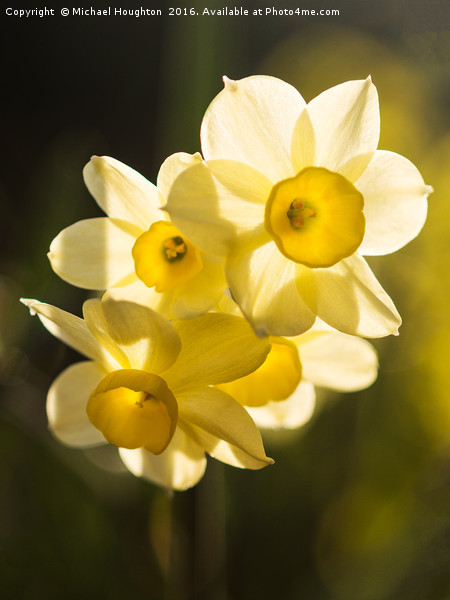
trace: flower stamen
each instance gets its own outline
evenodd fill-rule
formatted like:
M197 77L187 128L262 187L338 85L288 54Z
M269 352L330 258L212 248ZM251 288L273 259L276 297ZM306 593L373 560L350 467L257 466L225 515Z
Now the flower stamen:
M163 244L165 255L168 261L170 262L184 258L187 251L186 244L181 236L177 236L170 238L166 239Z
M294 229L298 229L304 227L305 223L305 219L314 218L317 216L317 212L312 208L305 206L305 204L302 200L297 198L291 204L286 214L290 221L291 225Z

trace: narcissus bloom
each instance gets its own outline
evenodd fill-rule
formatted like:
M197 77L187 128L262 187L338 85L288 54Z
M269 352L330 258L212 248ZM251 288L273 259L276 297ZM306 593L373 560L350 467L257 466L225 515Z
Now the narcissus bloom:
M346 333L375 338L398 332L401 320L393 303L361 255L380 255L396 251L417 235L426 220L428 188L415 167L405 158L395 153L377 150L380 123L377 91L371 80L346 82L324 92L307 104L295 88L274 77L254 76L236 82L225 78L225 87L206 110L201 129L202 152L205 160L183 171L174 182L168 197L167 209L174 223L203 251L226 256L225 271L233 296L259 335L293 336L308 330L317 316L333 327Z
M377 376L378 362L376 353L371 344L365 340L338 332L318 322L307 333L291 338L271 337L271 349L265 361L257 370L242 378L218 386L245 406L257 425L263 428L296 428L307 422L312 415L315 404L315 386L324 387L337 391L346 392L364 389L373 383Z
M134 301L151 306L162 313L179 318L189 318L205 312L215 305L226 286L222 262L201 252L169 221L166 213L161 209L171 183L182 170L201 161L200 156L178 153L168 157L161 167L155 186L134 170L113 158L94 156L84 168L83 175L88 189L108 217L86 219L67 227L52 241L48 255L54 271L69 283L87 289L108 290L106 296Z
M54 335L91 359L70 366L57 377L50 388L47 400L47 411L50 427L58 439L67 445L82 448L108 443L117 446L122 460L131 472L164 487L181 490L194 486L203 475L206 464L205 452L226 463L243 468L258 469L274 462L265 455L259 431L244 408L228 394L211 386L241 377L256 369L266 357L270 344L268 340L259 340L243 318L220 314L208 314L189 320L169 321L147 307L124 301L92 299L83 305L84 320L50 305L33 300L23 300L33 313L37 313L45 327Z

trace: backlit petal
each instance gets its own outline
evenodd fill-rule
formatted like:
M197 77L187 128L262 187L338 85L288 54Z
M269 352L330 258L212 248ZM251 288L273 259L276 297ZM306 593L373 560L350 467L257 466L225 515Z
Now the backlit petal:
M173 292L161 293L156 292L154 288L149 288L141 281L137 278L129 285L109 289L102 295L102 300L112 299L113 300L124 300L146 306L168 318L170 317L170 307L173 296Z
M372 384L377 376L378 364L377 355L372 345L365 340L337 332L315 331L310 330L292 341L298 345L300 356L302 362L304 378L316 385L325 387L340 391L352 391L365 388Z
M208 256L202 255L203 269L194 277L174 290L173 301L171 307L171 313L173 317L183 319L192 318L205 312L213 308L219 301L227 285L222 264L208 259Z
M263 362L270 348L270 343L268 339L261 339L256 336L248 323L240 317L215 313L203 315L190 320L177 320L173 322L182 342L182 348L175 365L162 375L172 390L204 384L215 384L233 380L254 370Z
M194 440L177 427L174 435L169 445L161 455L154 455L144 449L129 450L121 448L119 452L121 459L127 467L134 475L141 477L165 488L182 491L194 486L202 477L206 468L206 457L203 451Z
M217 389L209 387L199 387L177 394L180 422L197 427L239 449L253 459L259 462L261 467L274 462L265 453L260 433L245 409L231 397ZM213 455L218 458L217 454Z
M179 353L181 344L178 334L169 322L165 318L148 308L131 302L121 301L92 299L85 302L83 306L83 312L86 323L94 336L116 359L122 368L138 369L152 373L157 374L171 366L175 361Z
M230 160L218 160L205 163L200 163L184 171L175 181L168 196L167 209L172 221L189 240L206 253L222 255L228 252L237 235L244 234L256 234L264 229L264 205L272 186L269 180L259 172L245 164Z
M114 369L118 368L119 364L102 346L92 334L83 319L69 313L51 305L47 304L31 299L21 299L21 302L28 306L31 314L37 314L45 328L53 335L80 353L109 368Z
M202 151L205 159L224 158L240 161L249 164L263 173L274 183L283 178L293 175L290 157L290 150L292 133L296 120L306 104L297 90L290 85L276 78L267 76L252 76L235 82L224 77L225 87L216 97L208 108L203 119L201 130Z
M297 289L295 281L295 272L296 264L283 256L278 250L274 242L270 241L258 247L256 244L238 247L230 256L226 264L226 273L233 296L246 317L251 323L258 335L281 335L286 336L299 334L308 329L313 324L315 316L303 301Z
M202 162L202 156L198 153L192 155L184 152L178 152L168 157L162 164L158 173L157 180L157 186L163 198L166 199L172 184L178 175L189 167L197 163Z
M247 410L258 427L268 429L294 429L300 427L309 421L314 411L315 403L315 392L314 387L310 382L302 381L291 396L284 401L270 402L263 406L259 407L247 407Z
M102 433L90 423L86 411L87 403L91 394L106 375L106 371L93 362L81 362L70 366L61 373L54 381L49 390L47 400L47 415L50 429L59 440L66 445L84 448L107 443Z
M110 217L128 221L146 230L153 221L161 220L164 216L159 209L162 203L160 194L154 185L133 169L113 158L105 156L101 157L93 156L83 171L84 180L90 192L104 212Z
M293 131L291 143L291 160L294 173L297 173L304 168L315 164L316 148L316 138L312 121L307 109L305 108L300 114Z
M314 165L323 166L333 171L340 171L340 167L345 164L355 156L373 152L378 145L380 124L378 98L376 88L369 79L345 82L323 92L307 105L307 110L314 129L316 147Z
M362 255L375 255L386 254L396 251L417 236L425 222L427 214L427 196L432 190L424 182L418 170L409 160L395 153L384 151L377 151L363 174L355 184L364 196L364 211L366 218L366 228L365 237L359 250Z
M53 269L60 277L72 284L83 288L101 290L119 284L128 278L134 273L134 267L131 250L136 239L143 231L127 222L104 217L80 221L66 228L52 241L48 255Z
M382 337L392 334L397 335L401 319L392 301L379 283L369 267L362 257L355 253L350 257L341 261L329 269L309 269L300 265L297 266L297 285L303 299L318 316L331 326L345 333L371 338Z
M217 460L234 467L254 470L258 470L266 466L269 463L254 458L236 446L225 441L203 429L190 424L186 429L190 434L208 454Z

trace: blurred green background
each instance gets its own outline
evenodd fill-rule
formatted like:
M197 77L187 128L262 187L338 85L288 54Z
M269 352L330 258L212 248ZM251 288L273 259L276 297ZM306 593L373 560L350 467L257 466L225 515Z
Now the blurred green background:
M2 16L2 113L0 305L0 582L2 599L41 599L80 598L182 600L298 599L303 600L450 600L450 244L449 200L450 194L450 10L447 0L278 0L272 3L246 0L239 4L194 0L185 7L308 8L340 9L339 17L168 17L143 18L86 17L20 18ZM345 395L321 393L314 417L301 431L265 435L267 452L277 463L259 472L240 471L211 460L205 477L195 489L169 497L160 490L128 474L103 451L85 453L60 446L46 429L45 394L53 378L79 356L51 337L17 300L21 296L38 298L79 314L86 293L58 280L45 257L51 240L63 228L77 220L102 214L84 187L81 170L92 154L114 156L154 181L160 164L173 151L199 151L199 127L204 110L221 87L223 74L236 79L252 74L272 74L296 86L307 101L331 85L370 74L379 91L382 129L380 147L404 154L419 167L427 183L434 187L427 223L419 238L394 255L369 261L405 319L400 336L375 342L380 355L380 377L369 390ZM158 7L156 2L130 0L125 8Z

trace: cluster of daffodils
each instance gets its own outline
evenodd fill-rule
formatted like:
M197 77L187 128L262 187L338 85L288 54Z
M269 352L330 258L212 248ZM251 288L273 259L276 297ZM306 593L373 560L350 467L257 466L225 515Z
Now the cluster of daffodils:
M418 234L426 219L428 187L413 164L395 153L378 150L379 118L377 91L370 80L346 82L322 93L308 104L292 86L273 77L253 76L236 82L225 78L225 86L206 111L201 128L201 154L177 153L164 160L155 186L131 168L110 157L93 157L84 169L85 184L107 216L80 221L63 230L51 243L49 257L53 270L67 282L86 289L103 291L101 297L84 302L82 319L37 300L22 300L51 333L90 359L70 366L58 376L48 392L47 411L50 427L60 442L79 448L112 443L129 471L168 489L184 490L198 483L206 468L206 454L235 467L258 469L274 462L266 456L259 428L297 428L312 416L316 385L347 392L366 388L377 376L377 357L370 343L358 336L375 338L397 333L401 320L396 308L362 256L388 254L402 247Z

